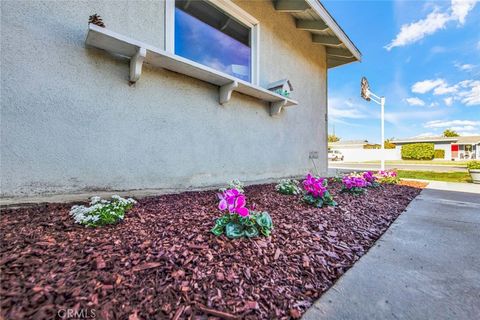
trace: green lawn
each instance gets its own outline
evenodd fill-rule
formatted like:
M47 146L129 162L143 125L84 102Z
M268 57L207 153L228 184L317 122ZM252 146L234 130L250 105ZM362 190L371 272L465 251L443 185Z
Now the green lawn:
M398 170L398 176L401 178L417 179L428 180L433 180L451 182L460 182L465 183L472 182L470 176L468 172L444 172L422 171Z
M451 166L466 167L468 161L459 161L437 160L434 161L430 160L389 160L385 163L389 165L404 164L413 164L434 165L446 165ZM361 162L363 163L376 164L380 164L380 161L376 160L378 161L371 161Z

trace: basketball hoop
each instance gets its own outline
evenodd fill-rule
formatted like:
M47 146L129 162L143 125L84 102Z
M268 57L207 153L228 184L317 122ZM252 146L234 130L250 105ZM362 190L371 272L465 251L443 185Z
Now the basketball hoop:
M384 123L385 116L384 113L385 97L381 97L370 91L369 85L368 81L366 77L361 77L361 97L367 101L372 101L381 106L381 163L381 170L385 170L385 157L384 150L385 146Z
M371 100L370 95L369 84L367 79L365 78L367 77L362 77L361 82L361 97L367 101L369 101Z

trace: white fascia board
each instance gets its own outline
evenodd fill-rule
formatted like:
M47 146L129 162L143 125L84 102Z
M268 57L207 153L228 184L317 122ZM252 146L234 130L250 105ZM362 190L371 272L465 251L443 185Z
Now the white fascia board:
M310 6L322 19L332 31L342 42L358 61L361 61L362 57L361 53L345 33L329 13L319 1L320 0L305 0Z
M453 138L449 139L441 138L435 138L431 139L425 138L426 139L410 140L407 139L403 140L392 140L391 142L395 144L402 144L413 143L417 143L434 142L432 143L439 142L455 142L459 139Z

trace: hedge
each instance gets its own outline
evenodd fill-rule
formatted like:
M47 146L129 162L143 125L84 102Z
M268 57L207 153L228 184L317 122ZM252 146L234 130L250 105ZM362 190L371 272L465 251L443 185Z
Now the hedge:
M445 150L441 149L435 149L434 152L434 158L437 159L445 159Z
M434 150L434 143L415 143L413 144L407 144L403 145L401 149L401 153L402 159L409 160L432 160L434 156L435 151Z

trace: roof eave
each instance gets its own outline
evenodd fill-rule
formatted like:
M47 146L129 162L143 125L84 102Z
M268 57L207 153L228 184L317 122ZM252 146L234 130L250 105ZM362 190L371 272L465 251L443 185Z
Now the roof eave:
M346 47L352 54L357 61L361 62L362 58L362 54L339 25L337 23L334 19L326 9L320 2L319 0L305 0L309 5L322 19L337 37L343 42Z

